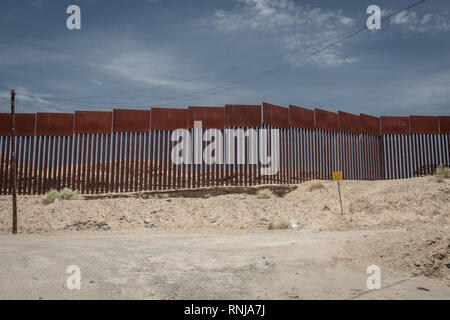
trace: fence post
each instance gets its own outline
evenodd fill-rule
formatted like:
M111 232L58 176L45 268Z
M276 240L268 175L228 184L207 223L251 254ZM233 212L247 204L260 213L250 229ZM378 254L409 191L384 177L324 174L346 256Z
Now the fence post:
M17 213L16 178L16 160L15 137L15 91L13 88L11 91L11 128L12 132L11 157L11 168L12 190L13 212L13 226L12 230L13 234L17 234Z

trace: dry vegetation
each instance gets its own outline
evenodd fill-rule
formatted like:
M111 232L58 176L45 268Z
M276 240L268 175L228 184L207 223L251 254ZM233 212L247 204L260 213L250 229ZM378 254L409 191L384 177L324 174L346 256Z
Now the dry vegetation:
M324 185L323 184L319 182L315 182L315 183L310 184L308 188L308 190L309 192L320 189L324 188Z
M51 192L45 206L42 196L18 196L19 231L27 233L62 231L75 224L84 230L97 230L96 224L101 225L104 231L106 223L112 231L138 228L182 230L194 229L225 230L236 230L243 226L248 230L267 230L270 223L272 228L284 228L283 219L295 222L299 226L294 230L331 230L329 231L409 227L423 225L435 225L444 226L450 224L450 178L438 184L433 176L400 180L378 181L342 181L341 187L344 215L341 214L336 183L332 181L310 181L294 186L275 186L208 188L168 192L163 191L106 195L102 197L96 195L82 196L78 199L67 201L53 201L57 199L70 199L73 193L68 190L69 196L64 193ZM11 225L10 216L6 213L11 212L10 196L0 196L0 212L5 213L0 216L0 232L9 232ZM266 198L270 193L264 189L270 189L273 196Z
M268 226L268 230L285 229L287 229L291 227L291 223L289 219L283 218L281 218L279 223L277 223L269 222Z
M256 195L258 199L268 199L274 196L271 190L269 189L262 189L257 191Z
M76 190L74 191L69 188L64 188L63 190L59 191L55 189L51 189L49 192L48 191L44 197L43 202L45 205L53 203L56 199L61 200L74 200L79 199L79 195L77 191Z
M450 177L450 168L446 167L445 167L442 165L441 165L437 167L435 172L434 175L437 182L440 183L444 182L445 179L449 179Z

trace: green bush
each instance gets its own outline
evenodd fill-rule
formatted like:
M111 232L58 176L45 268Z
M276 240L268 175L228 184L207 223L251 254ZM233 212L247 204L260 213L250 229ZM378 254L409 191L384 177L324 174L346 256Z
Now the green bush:
M55 189L51 189L50 191L45 194L45 198L43 199L43 203L46 204L54 203L55 199L60 199L60 193L59 191Z
M257 198L262 199L268 199L272 197L273 195L272 191L271 190L266 188L267 189L262 189L257 191L256 194Z
M78 198L78 193L75 189L75 191L73 191L69 188L65 187L60 193L60 199L69 200L73 200Z
M45 195L44 200L43 198L43 203L47 205L48 204L52 203L56 200L54 199L63 200L73 200L78 198L78 194L77 190L73 191L69 188L65 187L62 191L55 190L57 189L52 189L48 192Z
M434 174L435 177L437 182L440 183L444 181L446 179L450 178L450 169L443 166L443 165L439 165L441 166L438 166Z

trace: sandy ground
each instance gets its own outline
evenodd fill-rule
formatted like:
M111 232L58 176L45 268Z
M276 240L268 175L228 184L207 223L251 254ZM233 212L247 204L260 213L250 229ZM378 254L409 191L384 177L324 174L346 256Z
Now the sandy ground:
M344 181L341 188L345 215L340 214L336 183L322 181L323 187L311 191L317 180L301 184L284 196L261 199L250 193L186 198L165 194L147 198L126 198L64 201L43 206L41 196L22 196L18 198L20 235L9 235L11 224L11 197L0 196L0 299L53 299L118 299L380 299L450 299L450 181L438 183L431 176L405 180L383 181ZM66 286L66 267L74 264L80 266L82 274L82 290L69 290ZM382 290L368 290L366 268L374 264L380 266ZM267 230L269 222L277 223L288 218L294 220L298 227L284 230Z
M419 273L404 255L409 251L400 245L388 251L374 248L381 242L392 243L404 243L450 233L446 230L413 230L323 232L297 232L280 230L251 232L245 231L200 233L157 231L150 233L83 233L39 235L0 236L0 299L224 299L450 299L450 288L442 278L429 277ZM76 264L81 269L81 289L69 290L66 286L66 267ZM381 290L368 290L366 268L375 263L381 270ZM427 244L420 250L426 250Z
M296 189L281 197L275 196L269 199L258 199L254 194L231 194L199 198L171 197L166 193L148 199L138 198L124 198L89 200L74 200L43 205L43 196L20 196L18 200L19 215L18 220L19 232L26 233L72 230L111 230L115 231L153 227L164 230L193 230L197 229L230 230L239 229L242 225L246 230L267 230L269 222L278 223L283 220L292 219L298 226L298 230L320 231L388 229L405 227L450 225L450 178L439 184L431 177L424 177L402 180L378 181L342 181L341 187L344 215L341 216L336 183L331 181L311 181L297 185ZM11 197L0 196L0 232L9 232L11 228ZM323 188L309 191L312 185L323 184Z

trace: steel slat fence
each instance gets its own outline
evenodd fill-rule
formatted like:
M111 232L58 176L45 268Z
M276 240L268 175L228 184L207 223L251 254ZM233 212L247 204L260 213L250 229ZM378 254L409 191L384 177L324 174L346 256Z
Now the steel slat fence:
M450 116L374 117L362 114L356 115L343 112L335 113L319 109L310 110L290 105L286 108L264 103L261 105L227 105L223 107L190 107L186 109L153 108L148 110L129 110L115 109L111 112L99 112L77 111L73 114L56 113L16 114L16 150L17 190L20 195L44 194L51 189L69 188L79 190L82 194L160 190L221 186L249 186L263 184L279 184L298 183L313 179L331 179L333 171L342 171L343 179L366 180L401 179L433 174L438 165L449 166ZM11 194L11 116L5 113L0 115L0 194ZM176 129L186 130L192 151L183 150L183 139L173 139ZM278 170L269 174L262 172L268 166L260 160L265 155L272 165L278 165ZM179 164L172 161L172 155L182 153L189 161ZM195 126L195 121L201 121L199 128Z

